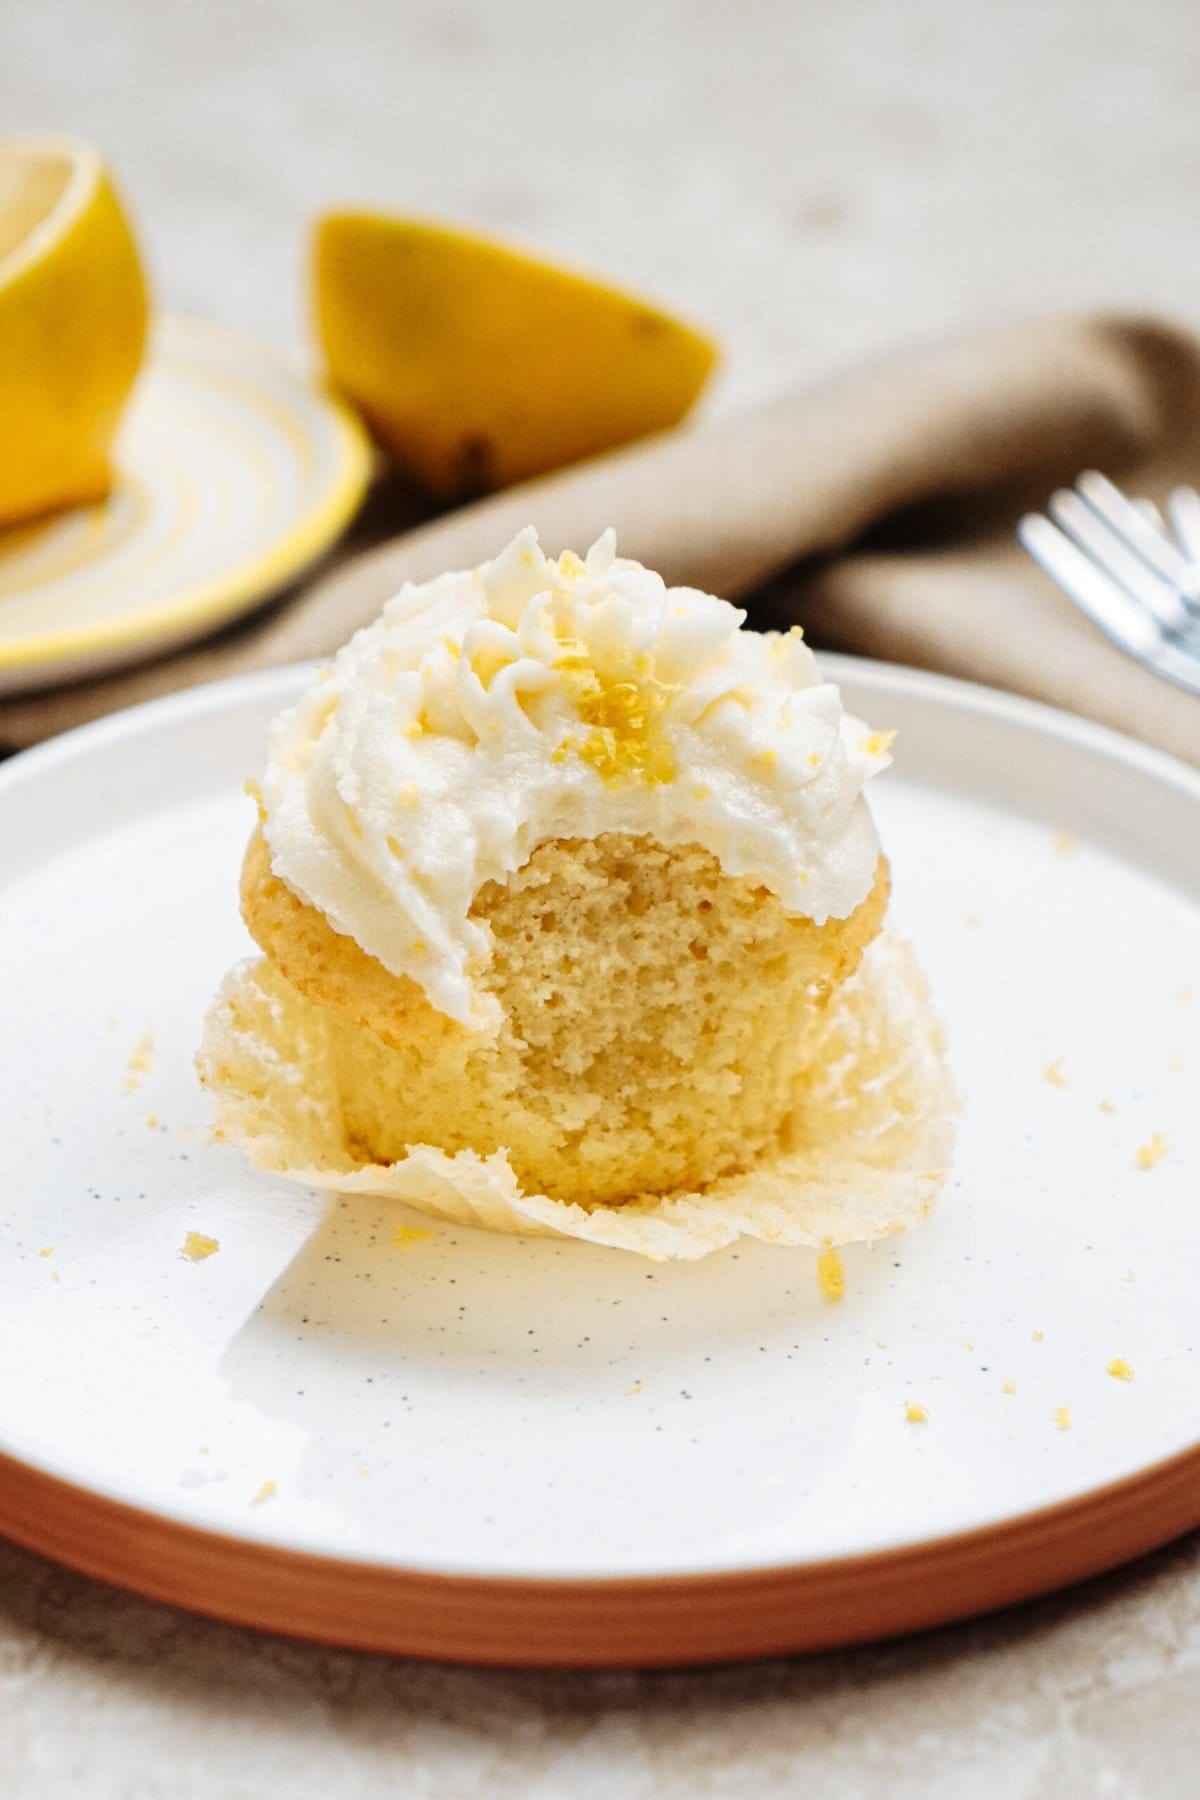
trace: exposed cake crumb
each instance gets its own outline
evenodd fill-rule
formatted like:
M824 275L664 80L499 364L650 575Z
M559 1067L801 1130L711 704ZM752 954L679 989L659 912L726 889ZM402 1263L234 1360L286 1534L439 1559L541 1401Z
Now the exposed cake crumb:
M909 1401L905 1403L904 1414L906 1422L915 1424L928 1422L928 1412L926 1407L922 1404Z
M1131 1382L1134 1378L1134 1371L1132 1366L1125 1358L1117 1357L1108 1362L1106 1371L1109 1376L1125 1382Z
M434 1235L430 1229L407 1226L397 1226L393 1232L392 1243L395 1248L402 1250L410 1249L419 1243L429 1239Z
M1070 1408L1066 1406L1060 1406L1054 1409L1053 1419L1056 1429L1063 1431L1071 1429L1072 1422Z
M842 1300L845 1292L845 1278L843 1262L835 1249L827 1249L818 1254L817 1265L818 1281L823 1295L827 1301L834 1302Z
M1057 1058L1044 1068L1043 1076L1047 1084L1059 1089L1065 1088L1067 1084L1062 1058Z
M188 1231L179 1254L191 1262L198 1262L206 1259L218 1251L220 1246L217 1239L195 1231Z
M250 1507L257 1507L271 1500L277 1493L277 1484L272 1478L264 1481L259 1489L251 1498L249 1503Z
M1167 1139L1162 1133L1154 1132L1146 1143L1139 1147L1136 1154L1136 1166L1141 1170L1151 1170L1167 1155L1169 1147Z

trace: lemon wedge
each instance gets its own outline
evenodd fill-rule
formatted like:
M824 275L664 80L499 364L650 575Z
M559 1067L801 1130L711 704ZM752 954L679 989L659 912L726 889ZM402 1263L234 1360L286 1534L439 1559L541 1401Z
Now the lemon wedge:
M626 293L478 236L417 220L362 212L336 212L317 221L313 270L316 325L331 385L359 410L379 442L424 487L444 498L463 498L530 478L679 423L696 399L717 360L714 342L678 319Z
M75 140L46 137L0 142L0 526L25 519L52 508L101 498L110 486L109 446L143 354L147 312L145 283L132 234L97 151Z

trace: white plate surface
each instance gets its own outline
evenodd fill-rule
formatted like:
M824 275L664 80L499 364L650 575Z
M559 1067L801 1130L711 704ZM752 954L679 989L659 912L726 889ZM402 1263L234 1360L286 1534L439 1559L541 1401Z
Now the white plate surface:
M910 1238L847 1253L845 1300L822 1300L811 1255L744 1244L696 1265L662 1266L571 1242L509 1240L453 1228L395 1243L396 1226L423 1224L392 1205L333 1203L249 1169L235 1150L211 1146L191 1061L206 1003L227 965L250 948L235 908L238 862L252 818L240 783L259 768L266 721L297 689L294 670L208 690L113 719L18 760L0 773L0 1093L0 1450L50 1473L172 1519L272 1544L418 1569L540 1576L730 1571L882 1550L1012 1518L1129 1475L1200 1440L1200 1104L1200 777L1076 720L936 678L828 658L855 709L901 736L874 806L895 876L894 914L927 966L968 1103L952 1181L933 1220ZM179 1254L193 1230L221 1245L201 1263ZM1166 1154L1143 1170L1138 1149L1163 1143Z

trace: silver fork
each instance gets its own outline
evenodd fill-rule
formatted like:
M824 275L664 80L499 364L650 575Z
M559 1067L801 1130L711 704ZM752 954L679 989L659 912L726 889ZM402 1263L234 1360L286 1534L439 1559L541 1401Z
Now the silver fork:
M1200 694L1200 494L1188 487L1175 488L1167 502L1168 524L1150 501L1132 501L1101 474L1090 470L1079 477L1074 490L1058 490L1049 501L1050 519L1032 512L1021 519L1016 533L1022 545L1068 596L1116 645L1163 677Z

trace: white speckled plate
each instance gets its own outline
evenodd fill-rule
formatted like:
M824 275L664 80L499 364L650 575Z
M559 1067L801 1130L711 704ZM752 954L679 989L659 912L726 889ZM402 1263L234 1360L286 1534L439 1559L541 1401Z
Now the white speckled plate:
M209 1144L191 1060L208 996L247 943L236 912L236 872L251 816L240 783L259 766L265 722L297 689L294 670L196 692L88 727L0 770L0 1093L0 1530L116 1581L249 1623L376 1647L500 1661L645 1662L739 1655L921 1625L1083 1575L1200 1522L1200 776L1091 725L1009 698L918 674L830 659L856 710L899 733L897 768L879 784L875 807L895 875L895 916L927 965L968 1103L953 1181L934 1219L909 1239L845 1254L846 1298L823 1300L810 1255L745 1245L695 1265L660 1266L583 1245L440 1230L373 1203L327 1204ZM199 1262L180 1254L193 1232L220 1244Z
M0 533L0 694L72 679L138 660L218 629L294 580L336 540L362 499L371 462L365 434L355 418L276 350L214 325L167 316L157 321L146 362L113 448L117 477L108 499Z

